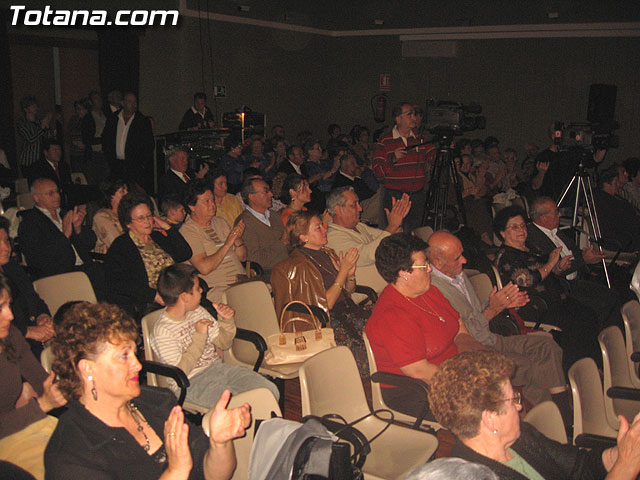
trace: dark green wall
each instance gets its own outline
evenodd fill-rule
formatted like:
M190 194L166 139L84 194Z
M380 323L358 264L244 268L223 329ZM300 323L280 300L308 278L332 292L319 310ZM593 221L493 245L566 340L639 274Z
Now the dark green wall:
M544 148L546 127L554 120L572 121L585 120L589 86L593 83L609 83L618 85L616 117L622 126L619 130L621 149L611 152L609 159L618 161L640 151L640 120L632 112L640 112L640 63L637 59L640 43L638 38L483 40L458 42L457 58L402 58L398 36L334 38L219 22L210 22L216 82L227 86L227 98L218 101L218 115L244 104L266 114L268 124L283 123L291 139L298 130L309 129L324 140L328 123L337 122L347 131L355 123L363 123L375 129L369 99L378 92L378 74L391 73L390 105L397 100L423 102L428 98L449 99L463 102L476 101L483 105L488 129L468 135L483 137L496 134L504 146L512 145L521 153L525 142L534 141ZM179 29L148 29L141 39L141 110L155 117L158 134L174 130L194 91L202 89L199 27L197 19L184 17ZM202 21L206 91L212 92L207 23Z

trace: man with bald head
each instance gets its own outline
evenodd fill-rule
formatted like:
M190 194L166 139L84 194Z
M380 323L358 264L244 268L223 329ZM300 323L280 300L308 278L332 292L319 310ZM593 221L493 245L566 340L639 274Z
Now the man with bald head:
M84 207L76 207L64 213L60 208L60 193L56 183L47 178L40 178L32 181L31 192L36 206L26 211L20 224L18 233L20 240L20 246L28 265L39 278L74 271L84 271L90 278L100 300L102 282L98 266L93 263L90 253L96 242L96 236L91 228L83 228L83 222L86 212Z
M512 383L523 388L524 395L531 403L536 404L550 397L559 407L566 421L571 419L566 383L562 366L562 350L549 335L518 335L505 337L492 333L489 328L489 321L505 309L521 307L528 302L528 295L511 282L498 292L495 286L488 301L481 302L462 267L466 263L461 242L453 235L444 231L437 231L429 239L428 258L432 267L431 278L432 284L438 288L460 315L471 335L483 345L505 354L515 361L517 367Z

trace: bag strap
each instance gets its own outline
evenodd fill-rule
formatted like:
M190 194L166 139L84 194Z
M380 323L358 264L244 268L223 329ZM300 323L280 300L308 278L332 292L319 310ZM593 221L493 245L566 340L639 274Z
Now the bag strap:
M285 321L285 322L281 329L281 333L285 333L284 332L286 328L290 323L299 322L308 324L312 326L314 330L318 331L318 327L311 321L303 317L293 317Z
M313 323L315 329L319 331L319 323L309 306L305 303L297 300L293 300L285 305L281 313L279 321L280 331L282 333L284 333L284 329L283 322L285 313L286 313L291 305L295 304L299 304L305 307L309 314Z

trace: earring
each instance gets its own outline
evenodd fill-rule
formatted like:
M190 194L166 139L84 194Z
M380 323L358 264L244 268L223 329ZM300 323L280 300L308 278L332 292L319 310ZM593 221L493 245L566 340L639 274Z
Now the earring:
M498 430L494 428L495 429L491 432L495 435L499 434L498 433Z
M404 277L404 280L407 281L408 281L408 277Z
M91 394L95 402L98 398L97 390L95 386L95 382L92 376L90 374L88 377L88 381L92 382Z

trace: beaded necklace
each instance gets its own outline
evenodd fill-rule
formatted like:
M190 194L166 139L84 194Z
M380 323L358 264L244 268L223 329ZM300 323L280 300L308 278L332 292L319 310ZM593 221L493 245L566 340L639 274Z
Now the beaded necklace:
M150 440L144 430L142 425L141 420L148 424L141 416L136 406L131 402L126 403L127 408L131 415L137 426L137 430L142 433L145 439L145 444L141 447L146 451L144 452L149 452L150 448Z

